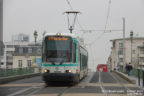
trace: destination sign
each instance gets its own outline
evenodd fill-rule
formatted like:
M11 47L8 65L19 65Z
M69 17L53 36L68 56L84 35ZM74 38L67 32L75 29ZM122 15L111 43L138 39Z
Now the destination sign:
M68 40L68 38L64 37L48 37L48 40Z

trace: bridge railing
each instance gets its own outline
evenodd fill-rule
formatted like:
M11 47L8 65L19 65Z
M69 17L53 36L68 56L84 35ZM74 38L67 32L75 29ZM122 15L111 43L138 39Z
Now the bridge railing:
M134 68L133 67L131 74L133 76L138 77L138 70ZM143 77L142 70L143 69L138 69L140 70L140 74L139 72L140 76L141 79Z
M26 67L24 68L20 68L6 69L0 69L0 77L5 77L14 76L23 75L35 73L35 69L32 67Z

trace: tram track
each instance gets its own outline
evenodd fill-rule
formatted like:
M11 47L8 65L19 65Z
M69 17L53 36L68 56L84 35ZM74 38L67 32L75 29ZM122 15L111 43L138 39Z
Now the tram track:
M100 87L105 96L109 96L109 93L107 91L104 87L101 77L101 72L99 72L99 81Z

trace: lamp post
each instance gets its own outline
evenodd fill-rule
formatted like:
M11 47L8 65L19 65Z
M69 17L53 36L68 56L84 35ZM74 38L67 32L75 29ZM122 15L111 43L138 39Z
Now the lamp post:
M35 71L34 70L35 73L39 72L38 65L36 62L36 51L35 53L35 57L33 66ZM38 35L36 30L35 29L33 36L34 34L35 44L35 52L36 50L36 43Z
M37 37L38 35L36 29L34 32L35 44L36 47L36 43Z
M130 32L131 45L131 65L133 60L132 59L132 48L133 36L133 31Z
M36 50L36 42L38 35L36 29L34 32L35 44L35 52ZM35 53L35 63L36 61L36 51Z

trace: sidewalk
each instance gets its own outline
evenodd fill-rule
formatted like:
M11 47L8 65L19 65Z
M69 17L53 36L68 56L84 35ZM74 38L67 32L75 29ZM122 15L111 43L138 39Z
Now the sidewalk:
M144 90L143 83L143 79L140 79L140 87L139 85L138 77L132 76L131 75L129 76L128 77L134 80L136 80L136 86L143 88Z
M140 78L140 87L139 84L138 77L137 77L130 75L129 76L126 74L124 75L126 75L131 79L136 81L136 86L139 87L144 90L143 84L143 80L144 79Z

